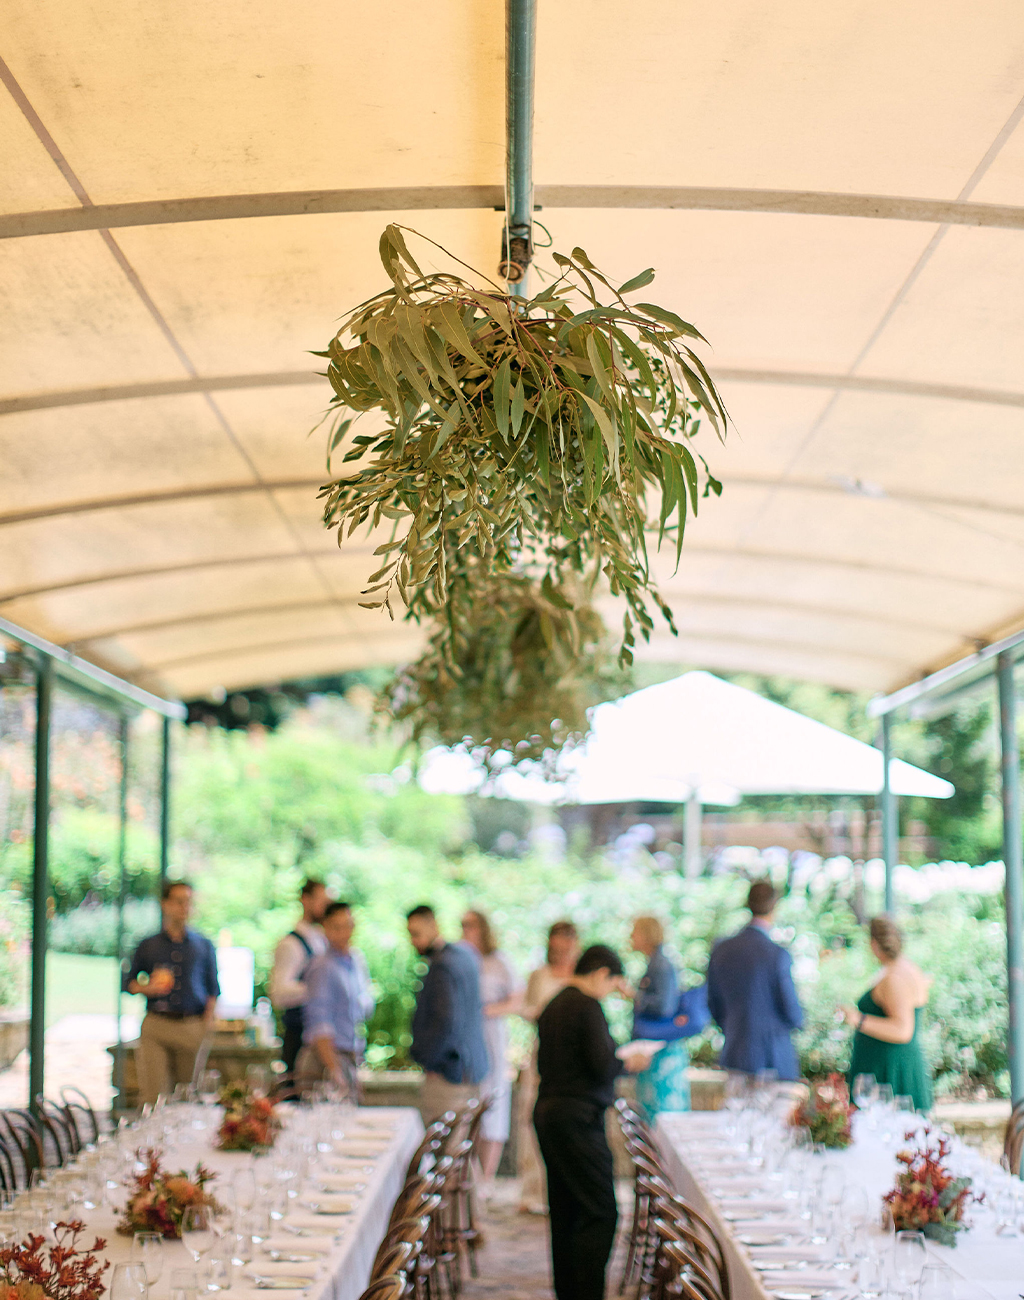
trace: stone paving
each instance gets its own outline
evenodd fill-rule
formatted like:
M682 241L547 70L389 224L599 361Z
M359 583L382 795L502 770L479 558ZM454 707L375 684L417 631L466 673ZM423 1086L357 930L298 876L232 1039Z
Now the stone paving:
M87 1095L98 1114L109 1112L113 1097L111 1082L111 1058L105 1048L117 1039L116 1018L110 1015L83 1014L63 1017L47 1030L45 1057L46 1090L48 1095L58 1096L62 1087L75 1086ZM28 1051L20 1054L8 1069L0 1073L0 1107L25 1106L28 1101ZM137 1036L139 1021L126 1015L122 1021L123 1037L129 1041Z

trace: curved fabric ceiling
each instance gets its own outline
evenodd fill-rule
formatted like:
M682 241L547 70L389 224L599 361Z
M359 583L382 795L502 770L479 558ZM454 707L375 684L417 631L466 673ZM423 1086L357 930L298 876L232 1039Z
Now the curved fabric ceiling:
M7 0L0 32L0 614L151 689L183 695L402 659L416 652L418 632L356 606L372 544L357 538L340 550L318 522L323 438L306 436L327 397L310 358L345 307L381 287L375 240L387 219L415 226L490 274L498 258L504 153L504 14L497 0L245 6ZM859 689L890 689L1024 623L1024 8L1002 0L950 0L929 10L872 0L831 7L805 0L699 6L687 0L540 0L535 178L556 248L579 244L616 275L657 266L653 296L697 323L714 345L709 358L736 422L727 446L703 448L726 490L693 525L679 573L659 562L681 636L657 635L648 654L712 667L784 673Z

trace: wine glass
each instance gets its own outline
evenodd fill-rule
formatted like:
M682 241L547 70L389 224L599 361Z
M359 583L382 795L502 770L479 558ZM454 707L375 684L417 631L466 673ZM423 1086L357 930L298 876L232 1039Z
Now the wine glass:
M214 1230L213 1215L208 1206L193 1206L185 1208L181 1223L181 1241L198 1266L203 1255L210 1250L214 1243L216 1234Z
M954 1293L953 1279L949 1271L944 1264L936 1262L929 1262L922 1271L920 1279L919 1300L949 1300Z
M919 1280L927 1258L924 1233L904 1230L896 1234L893 1259L894 1272L898 1280L903 1284L916 1284Z
M213 1069L205 1069L199 1075L197 1091L202 1102L211 1105L217 1102L221 1081L221 1075L219 1070Z
M193 1269L173 1269L170 1276L170 1285L169 1300L197 1300L198 1284L197 1272Z
M113 1270L109 1287L109 1300L147 1300L149 1284L147 1278L147 1269L141 1262L117 1263Z
M877 1097L877 1082L873 1074L861 1073L854 1077L852 1093L852 1100L859 1110L865 1110L873 1104Z
M147 1285L152 1288L159 1280L162 1274L164 1265L163 1238L159 1232L142 1231L134 1233L131 1249L131 1262L140 1264L144 1267Z
M247 1212L252 1209L256 1201L258 1190L256 1176L251 1166L244 1166L235 1173L232 1183L236 1205L239 1211Z

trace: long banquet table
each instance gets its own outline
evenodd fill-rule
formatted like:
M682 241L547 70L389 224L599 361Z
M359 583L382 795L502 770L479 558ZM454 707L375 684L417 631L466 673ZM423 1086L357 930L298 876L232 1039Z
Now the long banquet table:
M727 1257L734 1300L770 1300L775 1288L767 1286L733 1229L737 1192L727 1191L728 1181L741 1182L731 1174L739 1147L729 1156L728 1118L724 1112L665 1113L657 1120L657 1134L663 1161L679 1193L719 1232ZM961 1235L956 1249L928 1242L929 1255L943 1262L966 1285L976 1288L969 1293L997 1300L1018 1300L1024 1292L1024 1236L997 1236L992 1214L980 1214L976 1225ZM845 1152L833 1152L827 1157L842 1168L846 1183L863 1187L874 1202L892 1187L897 1167L895 1153L899 1146L884 1144L878 1135L862 1125L857 1129L857 1140ZM743 1180L742 1195L750 1199L749 1222L759 1221L768 1229L774 1220L793 1219L793 1211L778 1204L773 1211L769 1198L778 1193L752 1186L750 1178ZM833 1289L825 1292L835 1300L860 1294L849 1273L837 1274ZM731 1173L719 1177L712 1172L716 1164L724 1168L728 1161ZM724 1192L728 1201L715 1193Z
M418 1111L406 1108L369 1107L358 1109L354 1123L346 1127L346 1139L358 1141L360 1133L386 1128L390 1134L386 1150L368 1159L364 1190L355 1195L352 1213L323 1219L323 1235L337 1237L312 1285L303 1292L281 1292L284 1297L301 1295L304 1300L356 1300L366 1286L377 1248L385 1232L393 1202L402 1188L408 1163L423 1136L423 1127ZM244 1153L222 1152L212 1146L213 1131L205 1130L201 1141L178 1146L167 1152L163 1163L167 1169L193 1169L199 1160L225 1184L250 1157ZM101 1255L113 1264L129 1260L131 1239L115 1233L117 1215L108 1207L85 1213L86 1231L82 1238L90 1243L93 1233L105 1237L108 1243ZM163 1276L150 1293L152 1300L163 1300L168 1295L170 1270L194 1267L182 1243L165 1242ZM235 1268L230 1294L231 1300L254 1300L267 1294L246 1278L244 1270ZM294 1247L300 1249L304 1239L295 1236ZM216 1194L217 1182L210 1188Z

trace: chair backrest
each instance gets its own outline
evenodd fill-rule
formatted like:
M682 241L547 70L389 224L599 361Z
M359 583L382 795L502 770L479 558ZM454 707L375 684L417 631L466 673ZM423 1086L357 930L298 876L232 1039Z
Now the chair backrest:
M19 1186L18 1171L18 1164L10 1147L10 1139L5 1135L0 1134L0 1189L8 1198L24 1188L23 1184Z
M11 1108L0 1112L12 1142L11 1151L18 1163L17 1178L21 1188L27 1187L30 1173L33 1169L46 1167L43 1139L34 1116L27 1109Z
M448 1136L451 1128L442 1120L437 1120L429 1125L419 1146L410 1161L407 1170L407 1179L420 1175L432 1167L442 1143Z
M401 1300L406 1290L406 1279L404 1274L395 1274L388 1277L383 1277L371 1282L361 1296L359 1300Z
M421 1208L431 1197L438 1193L439 1180L434 1171L409 1179L400 1192L393 1205L389 1226L404 1219L419 1215L424 1212Z
M58 1165L62 1167L71 1161L77 1153L77 1138L74 1132L74 1127L61 1105L41 1094L37 1094L35 1100L37 1113L44 1139L44 1148L50 1148Z
M1004 1131L1003 1152L1013 1168L1014 1163L1012 1159L1012 1147L1018 1135L1024 1131L1024 1099L1015 1105L1012 1110ZM1015 1163L1019 1165L1019 1160Z
M728 1276L723 1259L717 1257L711 1245L703 1240L702 1236L681 1220L658 1216L653 1223L653 1229L658 1238L660 1250L670 1261L685 1256L687 1263L701 1280L714 1287L715 1291L724 1297L728 1297L729 1289Z
M96 1142L99 1136L99 1124L93 1107L89 1099L80 1089L70 1086L61 1087L60 1095L63 1109L74 1130L79 1150Z
M422 1244L421 1240L414 1241L400 1240L385 1246L383 1242L371 1271L370 1281L407 1272L412 1259L420 1251Z
M663 1279L662 1285L664 1293L682 1297L682 1300L726 1300L726 1296L709 1276L699 1268L682 1245L669 1242L664 1245L662 1253L667 1267L670 1271L670 1276Z
M481 1125L484 1117L494 1104L492 1097L487 1096L475 1100L476 1104L474 1107L472 1102L468 1103L466 1108L469 1115L469 1122L466 1136L475 1151L478 1143Z

